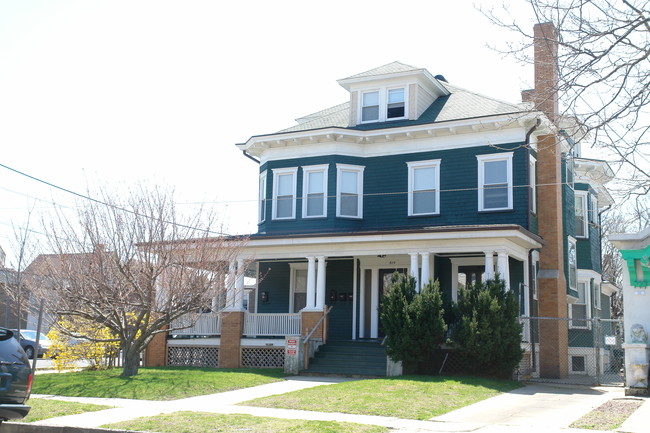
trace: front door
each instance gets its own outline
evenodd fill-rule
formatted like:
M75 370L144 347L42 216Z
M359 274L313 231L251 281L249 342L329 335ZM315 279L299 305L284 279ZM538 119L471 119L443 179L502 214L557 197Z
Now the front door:
M470 285L484 282L485 266L458 266L458 288L464 288Z

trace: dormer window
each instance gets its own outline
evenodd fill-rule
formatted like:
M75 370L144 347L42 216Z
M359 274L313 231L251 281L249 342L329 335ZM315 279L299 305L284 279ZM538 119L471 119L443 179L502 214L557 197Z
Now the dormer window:
M388 91L387 114L387 119L400 118L405 117L405 101L404 88L398 89L391 89Z
M374 92L369 92L363 93L362 100L362 122L379 121L379 91Z
M379 122L383 121L401 119L406 117L406 90L403 88L384 89L375 90L361 93L360 123Z

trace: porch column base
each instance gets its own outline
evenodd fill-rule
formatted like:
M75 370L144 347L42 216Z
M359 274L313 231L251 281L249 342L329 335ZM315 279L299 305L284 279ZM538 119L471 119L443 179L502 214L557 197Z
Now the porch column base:
M147 367L161 367L167 365L167 338L168 332L164 332L155 335L147 346L145 353L144 365Z
M244 312L240 311L227 311L222 313L221 320L221 333L219 353L219 368L237 368L241 367L241 337L243 332L244 320Z

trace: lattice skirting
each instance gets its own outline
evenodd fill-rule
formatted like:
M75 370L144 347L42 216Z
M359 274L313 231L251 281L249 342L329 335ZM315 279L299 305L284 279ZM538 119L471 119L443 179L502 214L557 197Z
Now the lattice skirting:
M180 346L176 347L168 347L167 360L167 365L172 366L216 367L218 367L219 348L215 347L187 346Z
M258 367L260 368L269 367L284 368L284 348L246 347L242 347L242 367Z

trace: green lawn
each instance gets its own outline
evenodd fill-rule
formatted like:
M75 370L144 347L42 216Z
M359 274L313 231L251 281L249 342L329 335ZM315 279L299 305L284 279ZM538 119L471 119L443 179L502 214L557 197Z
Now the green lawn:
M285 394L257 399L242 403L241 405L291 409L298 409L327 412L339 412L355 414L389 416L410 419L428 419L522 386L519 382L482 378L462 377L414 376L396 377L353 381L301 390Z
M128 378L120 377L121 369L94 371L85 371L55 374L44 374L36 376L32 390L33 394L47 394L69 396L125 398L147 400L171 400L255 386L282 380L284 373L279 369L221 369L182 367L162 367L158 368L140 368L138 375Z
M101 427L107 428L165 433L206 433L210 432L231 433L237 432L258 433L274 433L278 432L301 433L386 433L390 430L384 427L358 424L321 421L292 420L250 416L251 415L225 415L190 412L178 412L171 414L159 415L155 417L149 417L106 425Z
M109 406L64 401L47 399L32 398L28 400L27 404L32 407L27 417L18 421L25 422L33 422L45 419L88 412L97 411L110 408Z

